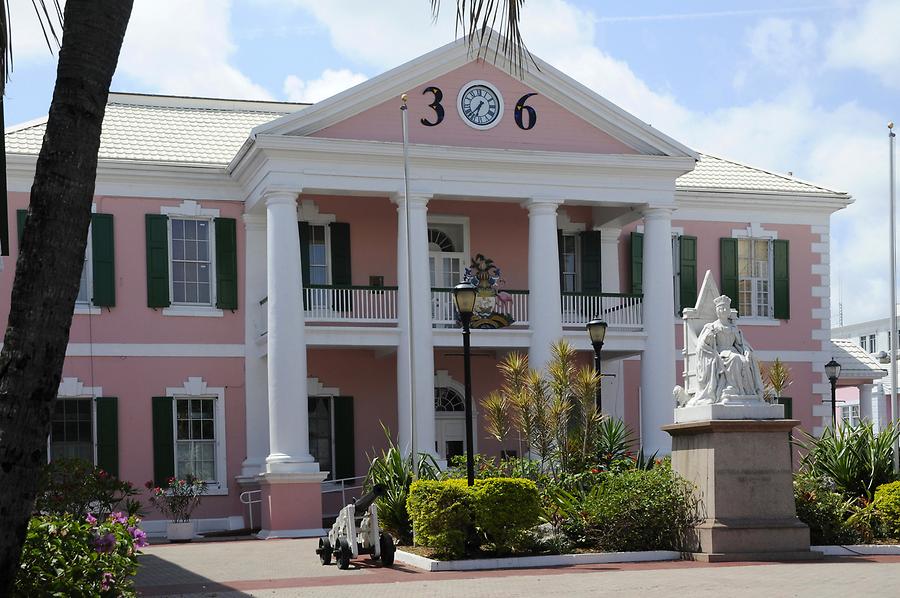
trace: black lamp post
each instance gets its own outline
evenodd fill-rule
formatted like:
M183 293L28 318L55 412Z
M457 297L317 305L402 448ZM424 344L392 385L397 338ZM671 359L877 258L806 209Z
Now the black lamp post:
M474 484L473 426L472 411L470 336L470 325L476 297L476 288L470 284L464 283L456 286L453 290L454 300L463 328L464 370L465 396L466 450L466 458L467 480L469 487Z
M836 428L836 386L841 370L841 365L832 358L825 366L825 372L831 384L831 394L833 423L833 427Z
M587 323L586 327L595 352L595 368L599 377L601 371L601 352L605 337L608 325L604 320L596 318ZM596 409L601 412L601 384L598 380L596 395Z

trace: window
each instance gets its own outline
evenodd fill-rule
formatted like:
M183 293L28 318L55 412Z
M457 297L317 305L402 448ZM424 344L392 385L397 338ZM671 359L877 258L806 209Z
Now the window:
M310 225L309 254L309 283L315 285L328 285L330 272L328 254L328 249L329 245L328 240L328 227L323 225Z
M217 451L215 398L179 398L175 400L176 418L176 477L183 477L189 474L205 481L215 481L219 478L216 473Z
M76 302L76 306L90 306L92 299L91 251L92 247L91 232L90 227L89 229L86 248L82 270L79 285L79 290Z
M768 239L742 238L738 240L738 310L740 315L746 317L772 317L771 273L772 275L770 242Z
M174 304L211 306L213 293L211 272L212 268L211 253L210 220L171 218L171 261L172 265L171 284L172 301Z
M324 396L314 397L310 396L308 400L308 419L310 443L310 453L318 463L321 471L329 472L331 478L334 479L333 462L333 427L331 403L331 397Z
M563 234L562 237L560 261L563 287L563 292L577 292L579 288L577 263L579 263L578 248L578 236L573 234Z
M860 342L859 340L860 347L866 350L868 346L867 340L867 336L864 335L860 337Z
M875 353L876 351L876 335L874 334L870 334L868 338L868 349L869 353Z
M49 460L75 458L94 463L94 446L93 399L89 398L60 398L56 401L51 421L51 430L49 440Z
M845 405L840 407L840 414L843 425L853 426L857 426L860 422L859 405Z

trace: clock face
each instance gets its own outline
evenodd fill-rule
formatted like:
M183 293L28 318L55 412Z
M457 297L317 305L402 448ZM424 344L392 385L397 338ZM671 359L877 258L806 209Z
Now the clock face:
M503 102L499 91L492 85L483 81L473 81L463 87L460 92L457 105L461 117L466 124L478 129L488 129L499 123L503 112Z

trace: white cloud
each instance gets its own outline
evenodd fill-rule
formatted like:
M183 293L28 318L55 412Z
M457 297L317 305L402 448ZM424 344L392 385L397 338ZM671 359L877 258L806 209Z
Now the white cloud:
M271 93L256 84L228 61L236 50L230 34L230 2L222 0L194 0L187 2L176 0L135 1L118 67L118 73L123 74L160 93L254 99L271 99Z
M747 43L752 56L756 62L779 74L796 74L798 70L803 71L810 63L816 51L818 38L817 29L810 21L797 21L781 18L767 18L762 20L748 32Z
M900 46L897 42L896 26L900 19L900 3L895 0L871 0L854 17L838 24L828 42L827 62L829 66L861 69L878 77L885 86L900 90L900 80L897 76L897 72L900 67Z
M286 77L283 88L288 100L294 102L309 102L314 103L332 96L366 80L366 76L360 73L353 72L348 69L335 70L326 68L318 79L310 80L302 80L293 74Z

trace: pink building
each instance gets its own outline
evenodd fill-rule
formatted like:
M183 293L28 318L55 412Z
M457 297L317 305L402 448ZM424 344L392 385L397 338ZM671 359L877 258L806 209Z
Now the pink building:
M194 472L209 481L211 490L198 514L200 530L241 528L249 524L240 493L260 489L263 537L316 535L322 530L322 492L337 480L365 475L368 455L384 446L383 424L400 440L445 459L464 450L461 341L449 291L477 253L489 257L501 269L513 326L472 332L475 401L500 385L495 363L508 351L527 351L535 368L548 362L550 342L565 337L590 361L593 355L584 324L598 315L610 323L603 355L603 409L632 426L646 451L669 451L669 438L659 427L673 420L672 387L681 380L679 309L693 303L704 272L711 269L721 289L732 296L745 334L764 362L779 357L793 369L793 415L809 430L821 425L821 403L831 395L820 365L829 359L829 217L850 202L849 195L694 151L647 125L543 62L519 81L502 68L474 59L463 43L457 41L315 105L119 94L110 95L101 147L91 237L49 447L50 456L82 455L136 483ZM11 208L24 218L44 121L14 127L6 133ZM409 93L410 193L404 196L400 94ZM0 275L0 297L9 297L18 242L13 233L11 257ZM479 424L474 448L492 455L517 449L489 440ZM0 302L0 320L9 312L7 300Z

